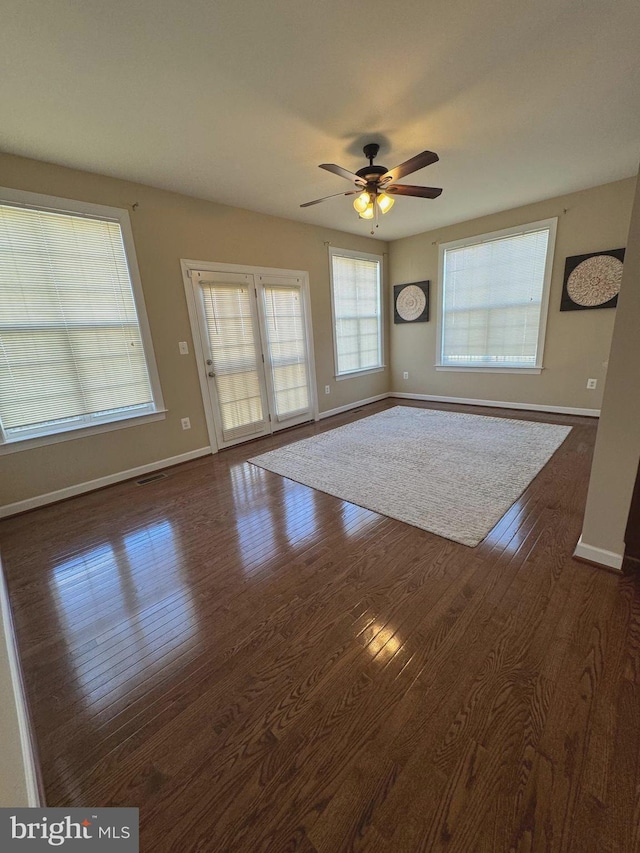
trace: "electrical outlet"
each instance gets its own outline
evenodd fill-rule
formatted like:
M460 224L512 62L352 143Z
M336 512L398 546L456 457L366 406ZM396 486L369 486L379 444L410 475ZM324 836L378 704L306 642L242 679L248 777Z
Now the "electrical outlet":
M406 380L409 378L409 373L408 371L404 371L403 374L403 379Z
M586 384L587 389L592 390L596 389L597 385L597 379L593 378L589 378L587 381L587 386Z
M187 355L189 352L188 345L186 341L180 341L179 344L179 351L181 355Z
M326 395L330 394L331 389L330 386L331 385L325 385L325 393Z
M191 428L190 419L187 417L181 419L181 425L183 430L187 430Z

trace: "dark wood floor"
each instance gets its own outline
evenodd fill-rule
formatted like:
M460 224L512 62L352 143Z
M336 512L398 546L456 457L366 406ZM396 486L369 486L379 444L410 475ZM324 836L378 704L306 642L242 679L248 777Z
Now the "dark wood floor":
M569 416L531 415L530 419L573 424L569 439L483 543L473 550L288 481L244 462L249 455L397 404L389 401L174 468L167 479L143 486L125 483L0 523L0 538L49 805L140 806L142 851L302 852L306 853L449 851L621 851L640 851L640 585L635 577L611 574L571 559L580 528L597 422ZM509 417L530 417L519 412L457 409Z

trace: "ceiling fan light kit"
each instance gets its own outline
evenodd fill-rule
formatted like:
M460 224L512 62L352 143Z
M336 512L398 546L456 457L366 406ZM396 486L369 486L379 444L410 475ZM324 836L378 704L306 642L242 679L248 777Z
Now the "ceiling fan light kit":
M388 195L384 192L380 192L376 198L377 203L381 213L385 214L392 208L395 203L395 199Z
M438 161L438 155L430 151L424 151L390 170L383 166L374 165L373 161L379 152L378 143L369 143L362 149L370 164L354 173L335 164L320 164L320 167L352 182L356 188L348 192L333 195L302 204L301 207L311 206L338 195L357 195L352 205L361 219L369 220L376 219L378 212L385 214L393 207L395 200L391 195L401 195L434 199L442 193L442 188L405 185L394 183L399 179Z
M381 213L385 214L391 209L395 202L393 198L382 191L375 193L364 190L361 194L357 196L353 203L354 208L361 218L367 219L372 218L374 207L374 203L376 203Z
M363 191L360 195L357 196L353 203L354 209L362 216L365 212L371 205L371 196L367 191Z

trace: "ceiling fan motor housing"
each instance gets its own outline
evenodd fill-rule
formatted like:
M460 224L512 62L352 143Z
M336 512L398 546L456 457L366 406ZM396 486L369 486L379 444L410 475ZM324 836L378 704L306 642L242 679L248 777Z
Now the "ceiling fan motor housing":
M364 146L363 150L365 157L371 161L376 157L380 149L380 145L376 143L370 143Z
M385 166L377 165L373 165L373 161L378 154L380 146L376 143L371 143L364 146L363 151L365 155L370 161L369 165L358 170L356 174L363 179L369 184L377 184L381 176L385 174L388 170ZM373 189L371 186L367 189Z

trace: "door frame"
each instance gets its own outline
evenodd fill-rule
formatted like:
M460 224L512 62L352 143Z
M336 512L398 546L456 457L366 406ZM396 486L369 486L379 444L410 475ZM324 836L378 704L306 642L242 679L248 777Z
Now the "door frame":
M182 259L180 261L194 349L205 417L212 453L218 452L219 448L210 396L206 362L208 350L207 342L203 341L198 313L196 288L200 286L192 281L191 270L213 272L243 274L256 276L279 276L300 279L304 298L304 313L307 332L308 358L311 400L311 413L314 421L319 421L319 415L313 333L310 299L309 276L307 271L244 265Z

